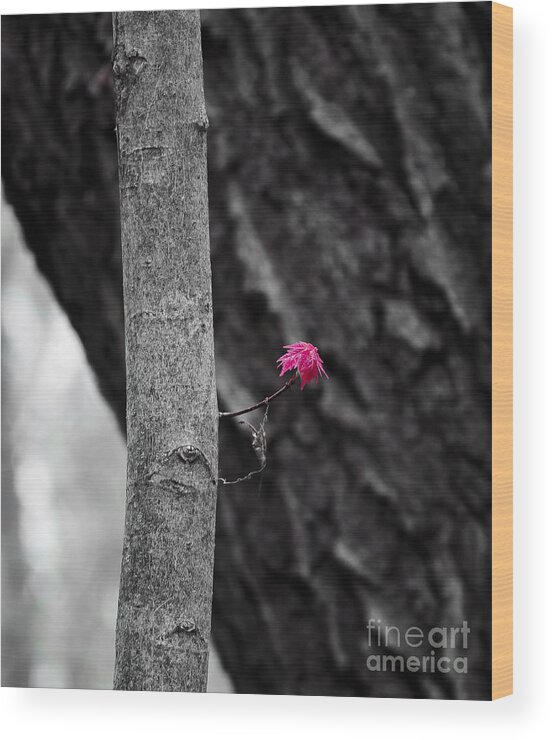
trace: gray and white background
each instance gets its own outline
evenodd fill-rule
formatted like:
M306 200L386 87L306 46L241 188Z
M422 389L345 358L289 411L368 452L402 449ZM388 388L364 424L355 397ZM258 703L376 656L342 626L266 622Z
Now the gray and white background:
M220 491L217 524L211 688L242 692L486 699L490 673L490 3L424 5L208 11L202 14L205 90L209 119L209 187L218 392L221 408L239 407L277 387L275 361L285 343L303 338L318 346L332 380L274 404L269 419L269 465L262 479ZM4 17L2 24L2 173L5 198L2 223L2 368L3 684L25 686L110 687L124 492L124 358L109 14ZM465 676L368 673L366 624L371 617L403 628L471 623L470 672ZM220 470L229 477L250 469L253 461L243 428L231 423L221 429Z

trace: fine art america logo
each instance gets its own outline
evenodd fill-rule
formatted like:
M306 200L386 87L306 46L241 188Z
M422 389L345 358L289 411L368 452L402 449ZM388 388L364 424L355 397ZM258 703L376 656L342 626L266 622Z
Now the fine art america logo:
M382 625L380 619L370 619L367 626L369 647L372 652L368 657L366 663L368 670L375 672L379 671L437 673L468 673L468 637L471 631L466 620L461 627L434 627L425 631L417 626L411 626L403 631L395 625Z

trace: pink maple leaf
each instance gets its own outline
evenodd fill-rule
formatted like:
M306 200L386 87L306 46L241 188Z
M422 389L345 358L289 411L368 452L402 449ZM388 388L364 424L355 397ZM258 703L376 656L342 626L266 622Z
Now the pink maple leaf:
M301 380L301 391L306 384L314 380L318 383L318 377L323 376L329 378L323 366L323 362L319 355L317 347L307 342L297 342L283 347L287 352L276 361L280 367L280 376L284 375L287 371L295 370L299 373Z

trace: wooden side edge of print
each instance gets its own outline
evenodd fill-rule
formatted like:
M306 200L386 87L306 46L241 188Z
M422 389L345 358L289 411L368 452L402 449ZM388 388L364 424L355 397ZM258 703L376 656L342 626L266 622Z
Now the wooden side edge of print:
M513 317L512 184L513 156L512 151L513 13L511 8L493 2L492 7L492 690L492 700L503 697L513 693L513 429L512 372L513 362Z

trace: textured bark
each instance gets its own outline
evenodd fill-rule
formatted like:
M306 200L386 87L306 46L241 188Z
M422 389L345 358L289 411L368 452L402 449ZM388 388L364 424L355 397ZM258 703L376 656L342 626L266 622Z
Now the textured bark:
M209 146L211 222L219 396L223 409L247 406L244 387L255 401L275 387L274 362L285 340L306 339L319 347L331 380L301 393L295 388L276 402L270 410L268 464L259 497L255 480L219 498L214 601L214 632L223 662L239 691L400 696L485 697L489 690L490 338L490 143L488 53L490 47L488 7L455 4L213 12L203 14L206 98L212 127ZM372 674L366 670L368 618L404 627L471 623L469 674ZM221 421L221 470L233 474L246 466L247 446Z
M115 689L202 691L206 689L211 616L217 472L217 411L215 383L207 187L206 142L207 119L204 102L199 14L193 10L172 12L118 13L114 15L114 73L117 113L127 375L127 439L128 443L127 504L116 642Z
M489 85L490 19L488 3L210 11L202 14L205 85L209 117L210 212L219 404L223 410L245 407L276 388L275 360L285 340L304 339L317 344L332 379L315 389L290 390L270 408L268 467L262 479L224 489L218 505L213 631L222 660L239 692L483 698L488 696L490 669L490 154ZM471 623L469 675L371 674L366 669L366 624L370 617L403 627ZM230 479L255 465L242 425L221 420L220 472ZM36 61L21 54L11 78L31 87ZM9 174L23 135L14 131L7 157ZM15 187L6 190L16 209L25 199ZM74 281L59 265L52 282ZM35 253L53 248L33 240ZM42 151L33 148L32 160L41 161Z

